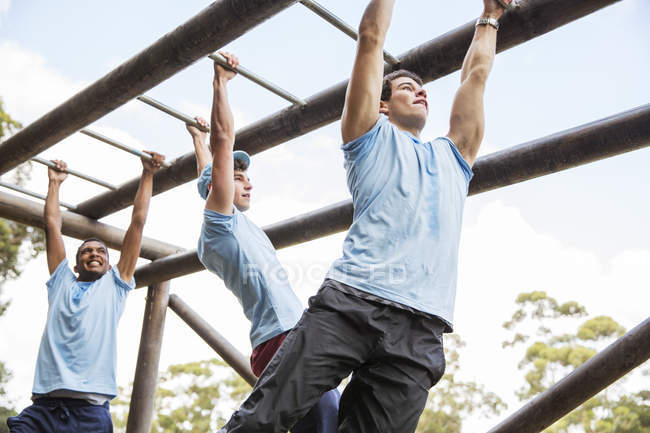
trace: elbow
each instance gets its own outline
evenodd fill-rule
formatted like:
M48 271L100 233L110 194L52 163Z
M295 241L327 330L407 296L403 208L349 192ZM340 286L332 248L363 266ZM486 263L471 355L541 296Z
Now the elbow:
M358 43L359 47L370 49L384 46L383 45L383 39L380 35L379 27L375 23L370 24L366 24L362 23L359 30L358 37Z
M470 80L478 85L485 86L486 83L491 70L490 66L485 64L481 64L471 68L465 80Z

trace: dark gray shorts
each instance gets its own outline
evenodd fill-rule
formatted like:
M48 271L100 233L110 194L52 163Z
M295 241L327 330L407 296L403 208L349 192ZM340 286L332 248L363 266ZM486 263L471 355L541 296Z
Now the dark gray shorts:
M445 368L442 335L447 325L439 319L414 314L406 310L361 298L335 289L327 279L316 296L310 298L308 309L288 336L259 379L252 393L221 431L243 433L263 432L276 433L287 432L318 400L322 394L335 387L352 372L352 377L341 398L339 413L339 433L401 433L414 432L427 399L428 391L442 377Z

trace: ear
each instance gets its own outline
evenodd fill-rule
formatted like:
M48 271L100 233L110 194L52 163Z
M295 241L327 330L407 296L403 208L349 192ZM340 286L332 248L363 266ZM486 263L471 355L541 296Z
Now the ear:
M75 273L79 274L79 271L77 265L75 265L73 269Z
M379 110L380 113L385 115L388 116L389 116L389 106L388 102L384 101L380 101Z
M112 268L112 265L109 264L108 266L108 270L109 272Z

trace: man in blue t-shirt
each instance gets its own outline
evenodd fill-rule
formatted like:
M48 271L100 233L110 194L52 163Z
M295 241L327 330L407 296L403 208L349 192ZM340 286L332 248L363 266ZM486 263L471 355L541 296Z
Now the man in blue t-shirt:
M310 299L310 307L284 343L248 398L221 432L286 432L295 420L322 392L352 373L352 377L341 398L339 414L339 433L414 433L430 389L442 377L445 367L442 334L452 329L456 284L458 249L464 203L484 128L483 99L485 84L494 59L498 20L511 0L484 0L484 12L476 23L475 33L462 67L461 84L452 105L449 134L426 142L419 138L428 116L428 99L419 76L403 69L384 76L383 47L395 0L371 0L360 23L356 57L346 95L341 124L347 181L354 203L354 219L343 245L343 256L334 262L318 294ZM285 388L287 382L301 384Z
M238 299L251 323L250 338L252 347L251 366L254 374L259 377L267 366L291 329L296 325L303 311L303 307L289 284L286 271L278 261L274 247L265 233L242 213L249 209L252 187L247 172L251 160L246 152L233 150L235 132L234 123L227 96L227 84L236 74L238 60L233 54L223 53L231 68L226 68L214 63L213 100L211 117L210 148L206 144L207 133L188 123L187 128L192 136L197 157L198 187L199 193L206 201L203 224L198 245L198 256L203 265L222 279L225 285ZM297 418L292 433L335 433L337 428L339 392L335 389L324 389L319 399L314 399L301 416ZM210 128L204 119L197 117L196 121L206 129ZM297 386L293 382L285 386Z
M11 433L113 432L113 427L108 404L118 393L116 381L117 346L116 341L117 326L125 305L126 297L135 284L133 278L152 191L154 174L159 168L165 157L149 151L152 160L142 160L143 170L135 200L131 222L123 240L119 261L115 267L110 266L107 246L99 238L91 238L84 241L77 250L74 269L78 276L69 268L61 233L62 219L59 204L59 187L67 176L65 162L53 161L57 166L48 170L49 185L44 211L47 261L51 277L47 283L48 297L48 315L38 354L32 396L33 404L22 411L18 416L8 418L7 422Z

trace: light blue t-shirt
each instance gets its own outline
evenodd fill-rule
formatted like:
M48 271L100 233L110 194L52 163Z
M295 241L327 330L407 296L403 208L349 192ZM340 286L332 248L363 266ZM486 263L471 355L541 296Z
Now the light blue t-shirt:
M348 186L353 197L354 209L353 221L343 245L343 256L334 262L327 276L360 290L441 318L452 325L456 288L458 251L464 204L473 171L449 139L441 137L429 142L422 142L410 133L401 131L389 122L385 115L381 115L374 127L364 135L342 146L344 152Z
M93 282L78 282L75 275L68 266L68 262L65 258L57 267L46 284L48 291L48 315L38 354L33 390L33 394L45 394L55 390L63 389L86 393L102 394L113 397L118 393L116 381L117 347L116 333L119 320L123 312L128 293L135 285L134 279L129 283L122 280L115 266L99 279Z
M291 329L295 326L302 314L303 308L300 301L290 287L286 271L278 261L275 250L267 235L236 208L233 215L225 215L208 209L204 209L204 221L198 245L198 255L201 262L207 269L216 274L223 280L226 287L233 292L242 306L245 314L251 323L250 339L253 348L283 332Z

